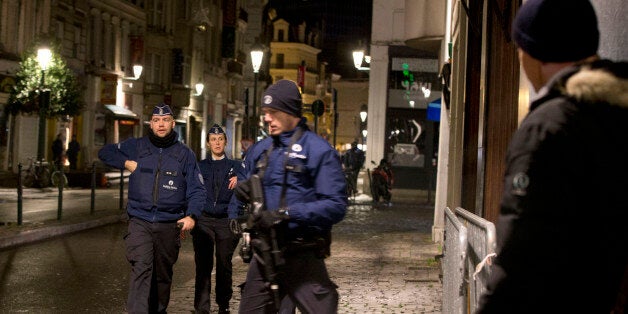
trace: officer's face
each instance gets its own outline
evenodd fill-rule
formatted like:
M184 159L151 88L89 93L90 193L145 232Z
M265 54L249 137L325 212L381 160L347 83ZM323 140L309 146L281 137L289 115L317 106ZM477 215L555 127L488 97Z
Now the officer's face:
M218 156L222 156L224 154L224 150L226 145L226 138L224 134L209 134L209 138L207 144L211 151L212 155Z
M296 117L282 111L271 108L266 107L261 109L264 115L264 122L268 124L269 133L274 136L278 135L284 132L293 130L298 124L301 119L298 117Z
M173 130L175 123L173 117L170 115L161 116L153 115L150 122L150 127L155 135L162 138L166 136Z

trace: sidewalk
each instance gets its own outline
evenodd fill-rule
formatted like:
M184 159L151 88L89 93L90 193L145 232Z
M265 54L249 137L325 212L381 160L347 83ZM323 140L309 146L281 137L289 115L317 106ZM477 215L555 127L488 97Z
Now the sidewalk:
M120 210L116 204L98 205L91 215L89 201L81 211L64 209L61 220L53 219L43 219L38 217L51 216L39 214L34 219L32 214L27 217L32 219L24 219L22 225L18 225L15 218L0 222L0 250L11 247L30 243L69 233L80 231L112 223L126 219L126 210ZM57 212L56 202L57 190L52 188L38 189L23 189L23 212L31 207L48 203L54 203L54 207L50 205L44 209L38 209L38 212ZM0 202L10 208L11 215L17 215L17 188L0 188ZM80 191L91 193L90 189L69 188L64 190L64 200L67 208L73 193ZM95 192L101 196L104 190L100 189ZM106 193L116 193L115 189L109 189Z

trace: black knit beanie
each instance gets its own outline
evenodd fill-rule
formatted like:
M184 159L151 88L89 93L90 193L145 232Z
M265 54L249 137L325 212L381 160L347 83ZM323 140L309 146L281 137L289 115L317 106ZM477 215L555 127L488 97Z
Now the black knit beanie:
M297 117L302 117L302 99L300 91L295 82L288 80L280 80L268 87L264 93L261 103L261 108L267 107L276 109Z
M519 47L535 59L545 62L563 62L578 61L596 54L599 43L599 35L596 14L592 5L588 0L527 0L521 7L513 23L512 34L514 40Z

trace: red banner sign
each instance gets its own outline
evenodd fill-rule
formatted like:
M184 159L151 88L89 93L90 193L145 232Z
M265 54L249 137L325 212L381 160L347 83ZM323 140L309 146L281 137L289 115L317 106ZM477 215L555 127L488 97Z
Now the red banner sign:
M298 67L297 81L297 85L302 88L304 87L305 83L305 73L306 67L302 65Z

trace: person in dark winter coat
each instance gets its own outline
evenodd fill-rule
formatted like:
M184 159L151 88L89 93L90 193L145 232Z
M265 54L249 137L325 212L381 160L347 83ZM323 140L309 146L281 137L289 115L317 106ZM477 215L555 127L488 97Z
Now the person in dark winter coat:
M69 164L70 162L70 169L72 170L76 170L77 168L77 161L78 155L80 151L80 146L79 141L78 143L75 133L73 136L72 134L72 139L68 145L67 153Z
M126 309L128 313L165 313L169 302L173 271L173 267L178 257L181 240L189 230L193 229L196 221L204 207L206 196L203 180L194 153L186 146L177 140L178 134L173 130L175 123L171 109L166 103L154 107L151 118L149 135L139 138L131 138L117 144L107 144L99 152L99 157L105 164L118 169L125 169L131 172L129 180L127 212L129 217L127 233L125 237L126 256L131 266L130 283Z
M351 148L345 152L341 159L344 167L344 171L346 172L351 184L351 191L347 191L351 194L357 193L357 181L360 171L363 166L365 161L365 157L364 152L357 147L357 140L351 143Z
M206 144L210 151L210 156L199 163L200 170L204 180L207 193L207 197L204 210L198 218L196 225L192 232L195 255L196 273L194 306L196 313L210 313L211 276L214 263L214 253L215 251L216 271L215 296L219 309L218 313L229 313L229 302L232 296L232 256L238 241L238 236L231 230L230 225L238 226L236 219L240 215L236 202L231 202L234 195L233 191L237 183L237 176L243 177L243 169L240 162L227 158L225 152L227 141L225 131L216 123L209 131L206 138Z
M600 60L597 53L599 35L595 12L589 0L528 0L521 6L513 25L513 37L518 47L521 65L538 96L530 105L530 111L512 138L508 150L501 210L497 222L497 256L491 268L487 290L481 298L478 313L626 313L625 290L628 284L628 230L625 225L628 220L628 79L628 63Z
M63 159L65 151L64 144L64 137L62 133L59 133L56 138L53 142L51 147L53 154L53 161L56 167L58 168L63 165Z
M263 253L256 247L242 291L239 313L269 313L275 311L274 304L283 313L292 311L295 306L303 313L336 313L338 304L337 286L330 280L324 260L329 253L330 237L332 226L344 218L347 204L346 187L339 154L329 143L308 129L302 114L302 103L300 91L294 82L287 80L279 80L265 91L261 105L268 131L271 136L257 143L247 152L244 163L247 180L254 174L261 176L266 208L252 219L259 230L275 229L282 251L281 258L284 262L277 279L278 287L276 295L271 292L263 275L265 271ZM246 200L250 187L245 180L237 185L236 192L239 198Z

